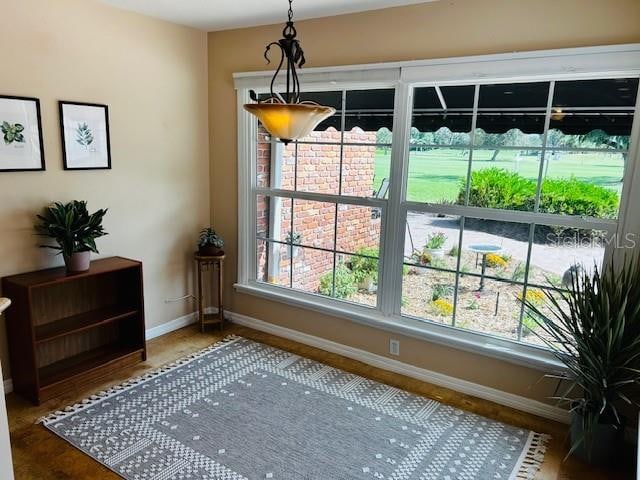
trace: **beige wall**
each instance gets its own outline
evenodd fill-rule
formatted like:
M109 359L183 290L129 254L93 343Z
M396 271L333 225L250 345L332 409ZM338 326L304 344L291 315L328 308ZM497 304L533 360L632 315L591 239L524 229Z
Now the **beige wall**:
M640 2L636 0L443 0L432 3L301 22L297 26L310 67L367 63L585 46L640 42ZM264 45L279 38L282 25L209 33L209 77L212 221L227 242L228 264L225 281L230 286L236 279L237 212L236 107L232 76L236 72L266 69L262 55ZM547 381L538 383L541 372L409 338L401 338L401 361L543 401L552 389ZM386 354L389 335L384 332L343 320L237 293L227 288L227 304L231 310L379 354Z
M153 327L193 311L191 301L166 305L163 300L193 292L191 256L198 231L209 222L209 162L208 158L206 33L107 7L93 0L1 0L0 44L4 45L0 69L0 94L40 97L47 171L43 172L0 173L0 276L61 264L61 259L37 247L38 240L31 231L35 212L54 200L87 199L91 209L109 207L104 226L110 235L97 241L102 256L120 255L142 260L144 264L147 327ZM113 170L63 172L57 103L61 99L109 104ZM0 354L5 376L9 377L4 321L0 325Z

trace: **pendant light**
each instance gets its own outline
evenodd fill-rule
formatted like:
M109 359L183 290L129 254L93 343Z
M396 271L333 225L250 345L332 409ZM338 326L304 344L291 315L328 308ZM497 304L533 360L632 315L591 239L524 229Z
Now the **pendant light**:
M308 136L318 124L335 113L335 108L322 106L310 101L300 101L300 85L296 69L302 67L305 63L304 53L296 37L297 33L293 21L292 0L289 0L288 20L283 31L283 38L267 45L264 56L270 64L269 54L271 47L275 46L279 48L281 52L280 61L272 79L270 89L271 97L261 102L254 91L250 92L251 99L257 103L244 104L244 109L256 116L270 134L285 143ZM286 92L282 95L274 91L274 84L286 60Z

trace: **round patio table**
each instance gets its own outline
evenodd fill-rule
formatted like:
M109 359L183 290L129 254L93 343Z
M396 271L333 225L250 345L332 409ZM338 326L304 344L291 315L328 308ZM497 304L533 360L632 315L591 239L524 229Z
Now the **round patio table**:
M473 244L468 247L470 251L482 255L481 276L480 283L478 291L481 292L484 290L485 275L486 269L486 255L492 253L496 253L501 251L502 247L498 245L488 244Z

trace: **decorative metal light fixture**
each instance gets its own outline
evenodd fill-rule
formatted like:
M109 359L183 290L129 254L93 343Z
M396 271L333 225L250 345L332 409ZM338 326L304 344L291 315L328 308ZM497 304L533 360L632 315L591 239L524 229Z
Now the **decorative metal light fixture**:
M288 20L283 31L283 38L267 45L264 56L270 64L269 53L272 46L280 47L281 55L279 64L272 79L270 89L271 97L261 102L254 91L250 91L251 99L257 103L245 104L244 108L257 117L270 134L285 143L305 137L321 122L335 113L335 108L322 106L310 101L300 101L300 85L296 69L302 67L305 63L304 53L296 37L297 33L293 21L292 0L289 0ZM286 59L286 92L284 96L274 91L274 85L284 63Z

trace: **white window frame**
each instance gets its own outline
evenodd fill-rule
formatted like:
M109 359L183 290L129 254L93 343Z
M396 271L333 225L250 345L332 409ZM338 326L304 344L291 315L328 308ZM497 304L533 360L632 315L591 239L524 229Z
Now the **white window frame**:
M476 207L432 205L405 200L412 107L412 94L415 87L438 85L480 84L624 77L640 77L640 44L553 50L393 63L305 69L299 74L305 91L388 88L396 88L391 160L390 187L387 201L358 198L356 203L383 208L380 244L381 267L378 309L371 308L256 281L256 216L255 195L259 190L256 184L256 155L257 121L242 108L249 100L249 90L267 92L273 72L235 73L234 77L237 94L238 131L238 279L234 286L237 291L347 319L391 332L410 336L546 371L562 371L563 367L549 350L483 333L418 320L400 316L400 304L405 231L403 222L407 211L431 212L435 210L454 215L463 215ZM615 232L621 237L627 233L628 208L632 187L638 188L639 177L640 95L637 100L618 220L576 219L576 225ZM553 216L537 213L480 210L483 218L539 223L553 220ZM296 192L296 197L336 203L336 196ZM604 262L609 261L612 251L609 247Z

